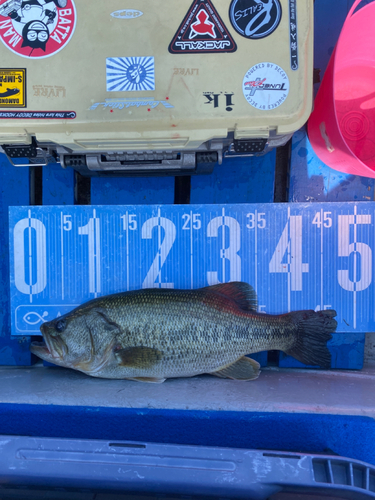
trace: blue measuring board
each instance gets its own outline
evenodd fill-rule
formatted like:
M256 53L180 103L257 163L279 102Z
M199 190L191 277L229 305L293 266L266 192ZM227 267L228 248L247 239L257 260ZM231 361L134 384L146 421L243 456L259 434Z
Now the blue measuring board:
M41 323L62 315L85 301L115 292L151 287L192 289L223 282L242 280L251 284L258 293L259 311L275 314L302 309L336 309L338 313L338 332L366 332L375 330L375 294L373 274L373 250L375 239L375 202L353 203L224 205L154 206L72 206L10 207L10 274L12 335L38 335Z

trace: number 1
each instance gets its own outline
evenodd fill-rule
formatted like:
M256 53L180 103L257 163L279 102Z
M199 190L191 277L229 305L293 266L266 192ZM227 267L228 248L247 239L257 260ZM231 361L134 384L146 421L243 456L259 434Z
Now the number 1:
M95 298L101 291L101 273L100 262L101 258L100 245L100 219L96 217L96 210L94 210L94 217L89 219L89 222L84 226L78 228L78 234L88 236L88 245L89 267L89 292L95 294Z

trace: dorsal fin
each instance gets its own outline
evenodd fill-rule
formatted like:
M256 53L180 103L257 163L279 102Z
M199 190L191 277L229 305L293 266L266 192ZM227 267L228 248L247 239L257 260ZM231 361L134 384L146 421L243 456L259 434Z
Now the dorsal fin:
M209 287L205 287L206 290L223 295L229 298L235 302L242 309L246 311L258 311L258 305L257 296L255 291L252 286L247 283L243 282L231 282L229 283L214 285Z

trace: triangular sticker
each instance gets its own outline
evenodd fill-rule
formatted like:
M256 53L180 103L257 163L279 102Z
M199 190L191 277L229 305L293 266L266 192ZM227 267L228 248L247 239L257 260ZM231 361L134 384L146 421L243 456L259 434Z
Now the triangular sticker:
M195 0L182 22L178 30L169 47L169 51L173 54L190 53L223 53L234 52L238 49L236 44L210 0Z

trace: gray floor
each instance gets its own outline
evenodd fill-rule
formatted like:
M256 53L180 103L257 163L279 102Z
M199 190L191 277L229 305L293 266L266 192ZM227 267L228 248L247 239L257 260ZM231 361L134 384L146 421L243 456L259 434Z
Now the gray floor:
M0 403L82 406L90 406L195 410L285 412L290 413L298 412L355 415L375 417L375 365L369 365L360 372L335 370L329 371L275 369L265 368L257 380L250 382L242 382L220 379L208 375L186 379L171 379L162 384L147 384L123 380L105 380L92 378L72 370L60 368L47 368L39 365L29 368L0 367Z

